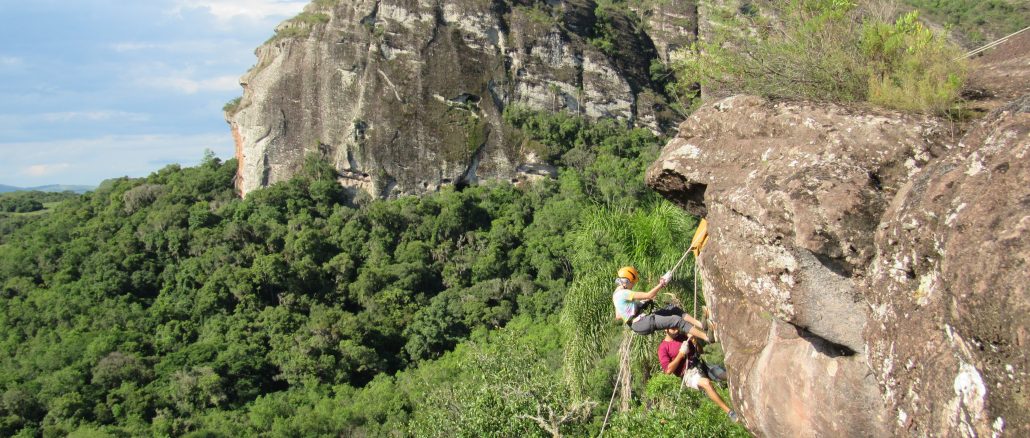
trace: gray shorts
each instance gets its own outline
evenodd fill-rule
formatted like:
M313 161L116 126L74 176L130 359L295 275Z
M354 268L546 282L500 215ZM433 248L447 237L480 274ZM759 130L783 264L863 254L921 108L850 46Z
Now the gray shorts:
M682 318L683 313L682 309L673 306L669 306L658 310L650 314L646 314L632 322L630 327L636 334L643 335L647 335L659 330L663 330L669 328L677 328L684 334L688 333L693 326L688 322Z

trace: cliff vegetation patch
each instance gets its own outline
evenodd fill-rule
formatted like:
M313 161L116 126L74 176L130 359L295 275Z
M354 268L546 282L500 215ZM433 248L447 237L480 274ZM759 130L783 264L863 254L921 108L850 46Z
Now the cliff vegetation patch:
M958 99L966 74L961 49L920 22L918 12L910 12L899 16L891 3L875 2L864 4L843 0L777 0L766 6L710 6L718 12L712 37L680 52L675 67L683 77L696 78L703 86L719 92L742 92L774 98L796 98L820 101L867 102L887 107L918 112L939 113L950 109Z

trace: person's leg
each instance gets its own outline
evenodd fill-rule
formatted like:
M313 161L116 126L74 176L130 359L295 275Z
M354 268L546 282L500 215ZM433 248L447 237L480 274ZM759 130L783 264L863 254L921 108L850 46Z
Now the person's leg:
M659 329L655 325L653 315L645 315L645 316L634 321L630 326L631 330L635 333L639 335L648 335Z
M650 316L652 323L656 330L662 330L670 328L675 328L679 329L681 333L688 333L692 334L696 330L692 325L677 314L654 314Z
M668 306L653 313L654 319L653 325L657 329L678 328L682 333L686 333L697 338L709 342L707 334L699 330L689 321L683 318L684 313L680 308L673 306Z
M726 372L724 368L718 365L711 365L713 366L708 366L707 375L712 379L720 381L726 381L727 379Z
M716 392L709 379L705 378L701 378L698 383L698 387L702 389L710 399L718 405L724 412L729 413L731 410L727 405L722 399L720 395Z
M690 326L689 334L694 337L702 340L709 343L709 339L706 333L697 329L696 327Z

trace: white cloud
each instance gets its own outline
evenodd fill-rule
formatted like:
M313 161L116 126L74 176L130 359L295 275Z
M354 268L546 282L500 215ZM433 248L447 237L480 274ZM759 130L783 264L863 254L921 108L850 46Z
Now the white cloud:
M110 46L115 52L122 53L141 51L160 51L180 53L194 53L198 52L207 53L216 52L220 50L224 50L226 44L225 41L206 40L193 40L189 41L162 42L160 43L154 42L129 41L116 43Z
M271 18L286 17L299 13L308 2L304 1L249 0L177 0L172 13L179 14L184 10L193 9L203 9L220 21L226 22L238 18L243 18L255 20L263 20Z
M53 175L63 171L71 167L71 165L67 163L58 163L54 164L36 164L25 167L21 172L21 174L33 177L41 177Z
M144 122L150 120L150 116L146 114L129 112L97 110L99 111L81 111L44 113L38 117L46 122L51 122L92 121L90 122L111 121Z
M0 68L13 68L20 67L25 64L23 58L8 56L0 56Z
M157 88L171 88L187 94L193 94L204 91L240 91L239 79L238 76L220 76L212 78L202 79L196 79L180 76L168 76L144 79L140 82L147 86Z
M193 65L182 68L175 68L162 62L142 64L123 70L124 78L139 87L166 92L170 91L190 95L206 92L240 92L239 74L225 74L221 71L205 71L210 69L199 69Z
M142 177L161 168L167 163L177 162L185 166L193 166L201 160L205 149L210 149L223 159L232 158L234 150L232 136L227 132L214 133L184 134L116 135L89 138L11 143L0 143L0 155L5 157L0 163L0 184L19 186L31 186L55 183L84 184L96 184L105 179L123 176Z

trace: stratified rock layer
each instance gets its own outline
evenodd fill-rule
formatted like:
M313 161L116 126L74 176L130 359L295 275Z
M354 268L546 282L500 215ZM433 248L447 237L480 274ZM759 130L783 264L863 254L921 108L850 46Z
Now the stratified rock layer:
M648 184L690 212L708 218L710 239L700 259L706 294L725 351L734 401L751 431L761 436L988 436L1001 430L1018 436L1028 434L1027 347L1030 228L1030 96L990 116L962 140L951 138L946 127L933 119L880 111L862 111L826 104L774 103L750 96L734 96L702 108L680 126L680 132L648 171Z
M568 111L592 118L616 118L658 130L671 125L672 116L649 73L650 62L659 56L653 40L621 9L611 9L599 18L597 4L589 0L538 1L480 0L352 0L329 6L309 5L303 15L279 25L278 36L257 49L258 63L241 80L245 91L237 110L227 116L237 141L237 155L240 159L239 188L244 193L293 176L311 152L327 157L340 169L342 184L380 196L431 191L444 184L470 184L482 179L517 180L541 173L542 164L502 122L503 109L511 104L548 111ZM675 15L678 24L697 16L693 1L683 7L665 6L647 14L662 24L664 15ZM669 38L667 25L657 40L664 50L682 43L683 37Z

